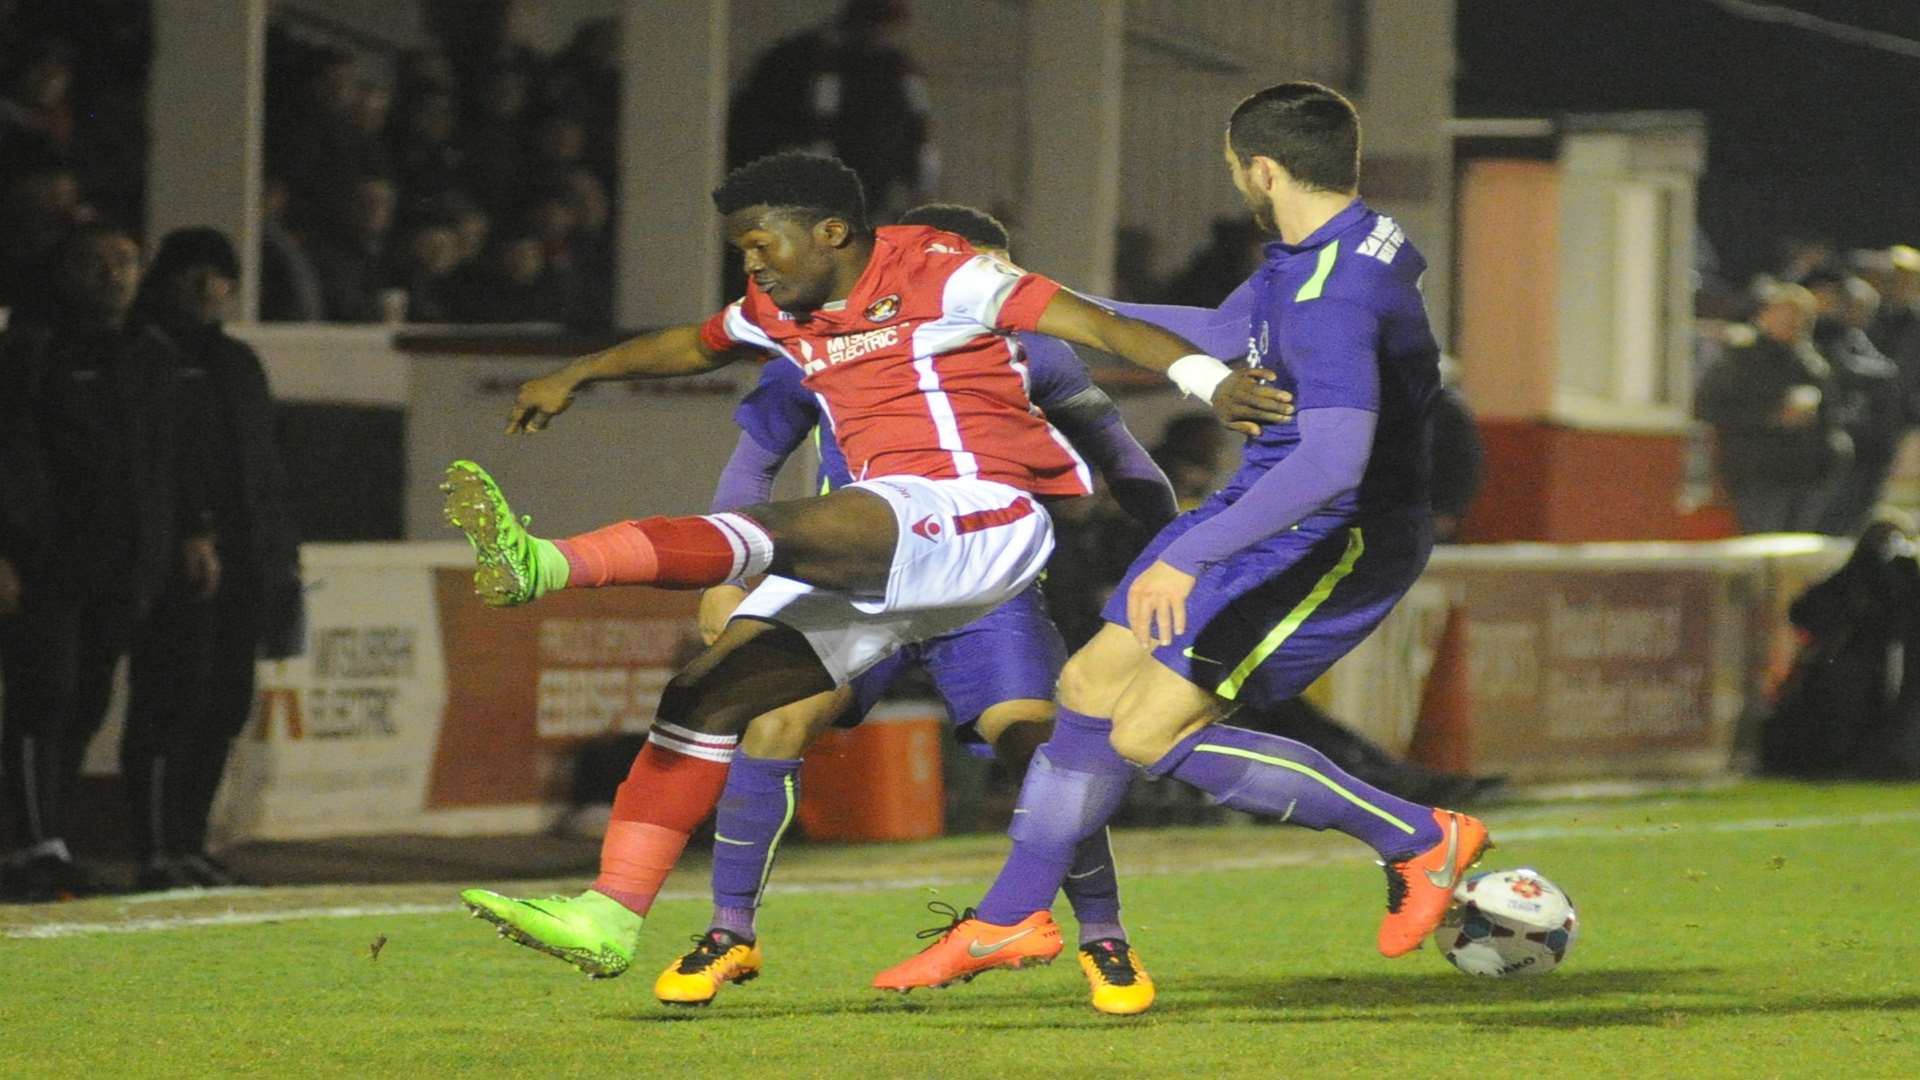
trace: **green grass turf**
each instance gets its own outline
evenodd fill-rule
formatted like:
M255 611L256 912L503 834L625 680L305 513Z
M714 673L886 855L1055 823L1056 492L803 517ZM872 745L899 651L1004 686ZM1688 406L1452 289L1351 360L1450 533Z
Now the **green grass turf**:
M651 979L704 924L705 903L687 898L658 905L636 970L616 981L592 983L557 962L505 943L456 911L0 941L0 1076L215 1076L220 1075L758 1077L1697 1076L1920 1077L1919 787L1749 785L1703 793L1606 802L1516 806L1486 815L1502 843L1482 868L1533 865L1565 887L1579 904L1584 935L1565 968L1540 980L1494 981L1456 974L1433 949L1388 962L1371 945L1383 893L1381 873L1345 838L1260 826L1118 834L1129 926L1162 991L1152 1012L1134 1019L1093 1014L1071 954L1048 970L991 974L963 988L883 997L864 988L872 973L913 951L929 898L964 904L978 897L1004 848L994 836L869 848L797 847L782 865L781 882L824 891L772 896L761 923L768 973L705 1010L668 1010L651 1000ZM0 935L54 922L104 922L351 904L451 901L451 889L428 887L260 891L170 903L101 902L0 910ZM672 883L677 896L698 892L702 866L688 866ZM862 878L896 882L882 891L859 890Z

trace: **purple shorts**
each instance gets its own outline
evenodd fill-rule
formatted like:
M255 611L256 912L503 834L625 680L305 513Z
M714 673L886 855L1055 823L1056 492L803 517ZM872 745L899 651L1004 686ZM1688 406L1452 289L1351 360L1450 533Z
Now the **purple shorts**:
M1293 698L1367 637L1419 577L1431 548L1431 520L1426 514L1408 514L1321 523L1313 519L1241 551L1201 573L1187 602L1187 632L1153 651L1155 658L1198 687L1259 709ZM1217 494L1161 531L1130 567L1102 614L1106 621L1127 627L1126 595L1133 581L1174 539L1232 504Z
M991 751L974 729L981 714L996 704L1021 699L1051 700L1065 657L1065 643L1047 613L1039 584L1034 584L983 617L955 631L905 646L853 680L854 705L834 726L853 727L860 722L898 676L913 664L923 665L931 675L961 744L977 756L991 757Z

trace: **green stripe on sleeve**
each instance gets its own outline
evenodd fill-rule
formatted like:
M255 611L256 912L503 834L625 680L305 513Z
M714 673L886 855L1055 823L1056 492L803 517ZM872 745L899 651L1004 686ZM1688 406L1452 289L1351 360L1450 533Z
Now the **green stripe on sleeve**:
M1229 674L1214 691L1223 698L1233 700L1249 675L1288 640L1314 611L1325 602L1336 585L1350 573L1365 549L1360 527L1350 527L1348 543L1340 561L1317 581L1315 586Z
M1333 240L1321 249L1315 271L1308 281L1303 284L1296 294L1296 303L1319 298L1322 294L1324 285L1335 263L1338 252L1338 240Z

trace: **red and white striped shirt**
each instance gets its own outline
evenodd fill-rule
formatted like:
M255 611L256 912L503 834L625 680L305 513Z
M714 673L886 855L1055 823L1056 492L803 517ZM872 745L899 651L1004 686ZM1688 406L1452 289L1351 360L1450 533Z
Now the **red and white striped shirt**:
M922 225L878 228L872 258L847 299L802 316L781 311L757 288L706 321L701 338L716 351L744 346L763 349L799 366L805 386L817 396L856 479L908 474L935 479L982 478L1041 495L1083 495L1093 490L1088 466L1029 399L1025 363L1011 333L1031 331L1060 285L975 251L963 238Z

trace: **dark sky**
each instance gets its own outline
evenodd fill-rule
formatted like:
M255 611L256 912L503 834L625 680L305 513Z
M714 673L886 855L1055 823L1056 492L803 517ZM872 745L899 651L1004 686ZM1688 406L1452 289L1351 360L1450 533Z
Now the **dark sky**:
M1920 59L1834 41L1798 28L1740 20L1704 0L1458 0L1458 109L1462 116L1519 116L1622 109L1697 109L1708 115L1709 165L1701 186L1701 224L1736 278L1769 263L1776 238L1790 231L1824 233L1848 247L1920 242ZM1920 0L1794 0L1781 6L1920 42Z

